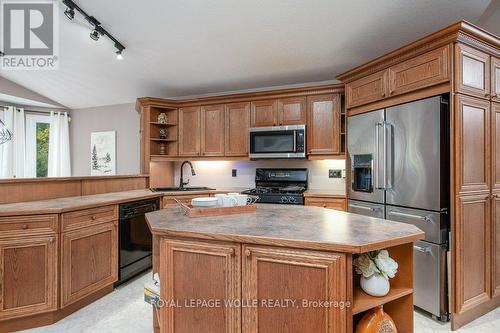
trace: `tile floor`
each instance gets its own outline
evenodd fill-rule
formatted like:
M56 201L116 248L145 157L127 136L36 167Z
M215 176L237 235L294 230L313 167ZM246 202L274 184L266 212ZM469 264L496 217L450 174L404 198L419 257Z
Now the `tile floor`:
M134 280L119 287L113 292L88 306L76 312L53 325L24 331L24 333L148 333L152 332L152 312L150 306L143 301L143 284L150 277L150 273L146 273ZM460 329L456 333L495 333L500 332L500 307ZM436 322L420 311L415 311L415 333L433 333L450 332L450 324Z

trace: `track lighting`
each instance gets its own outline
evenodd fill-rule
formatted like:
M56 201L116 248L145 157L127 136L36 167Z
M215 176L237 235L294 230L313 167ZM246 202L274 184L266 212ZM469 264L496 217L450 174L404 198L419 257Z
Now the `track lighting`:
M101 35L107 36L110 40L114 42L114 45L117 50L116 57L119 61L123 59L122 51L126 48L107 31L102 27L100 22L93 16L88 15L85 11L78 6L74 1L70 0L62 0L63 4L67 7L64 13L70 20L74 20L75 10L81 14L91 26L92 30L89 35L92 40L98 41Z
M5 55L5 53L1 51L0 52L0 57L4 57Z
M65 11L64 13L68 19L73 20L74 18L75 13L73 8L69 8L69 6Z

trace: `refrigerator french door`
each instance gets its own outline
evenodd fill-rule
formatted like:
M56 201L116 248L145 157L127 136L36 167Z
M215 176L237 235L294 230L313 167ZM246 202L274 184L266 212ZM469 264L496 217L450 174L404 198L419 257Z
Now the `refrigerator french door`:
M354 116L348 117L348 164L349 171L348 212L379 217L400 222L413 224L425 231L426 239L414 245L414 281L415 287L414 304L442 320L447 319L446 275L446 260L448 225L447 209L449 205L449 164L448 159L449 123L447 95L434 97Z

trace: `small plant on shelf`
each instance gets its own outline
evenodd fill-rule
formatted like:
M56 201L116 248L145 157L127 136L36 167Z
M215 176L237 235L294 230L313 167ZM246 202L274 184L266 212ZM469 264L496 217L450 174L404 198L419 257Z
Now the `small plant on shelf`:
M390 289L389 278L394 278L395 274L397 273L398 265L389 255L388 250L377 250L361 254L357 258L353 260L353 264L357 273L361 275L360 282L361 288L368 294L374 296L386 296Z

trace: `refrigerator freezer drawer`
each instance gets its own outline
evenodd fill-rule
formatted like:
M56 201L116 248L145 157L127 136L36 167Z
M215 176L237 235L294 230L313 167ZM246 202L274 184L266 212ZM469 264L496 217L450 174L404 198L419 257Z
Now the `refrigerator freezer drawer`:
M348 203L348 212L366 216L375 217L383 219L385 215L385 208L383 204L370 203L361 201L349 200Z
M442 245L438 245L422 241L416 241L414 245L414 305L436 316L442 320L446 318L447 312L446 267L446 247Z
M447 221L448 215L445 213L441 213L422 210L413 209L390 206L386 206L386 219L415 225L423 231L425 232L425 240L433 243L440 244L447 242Z

